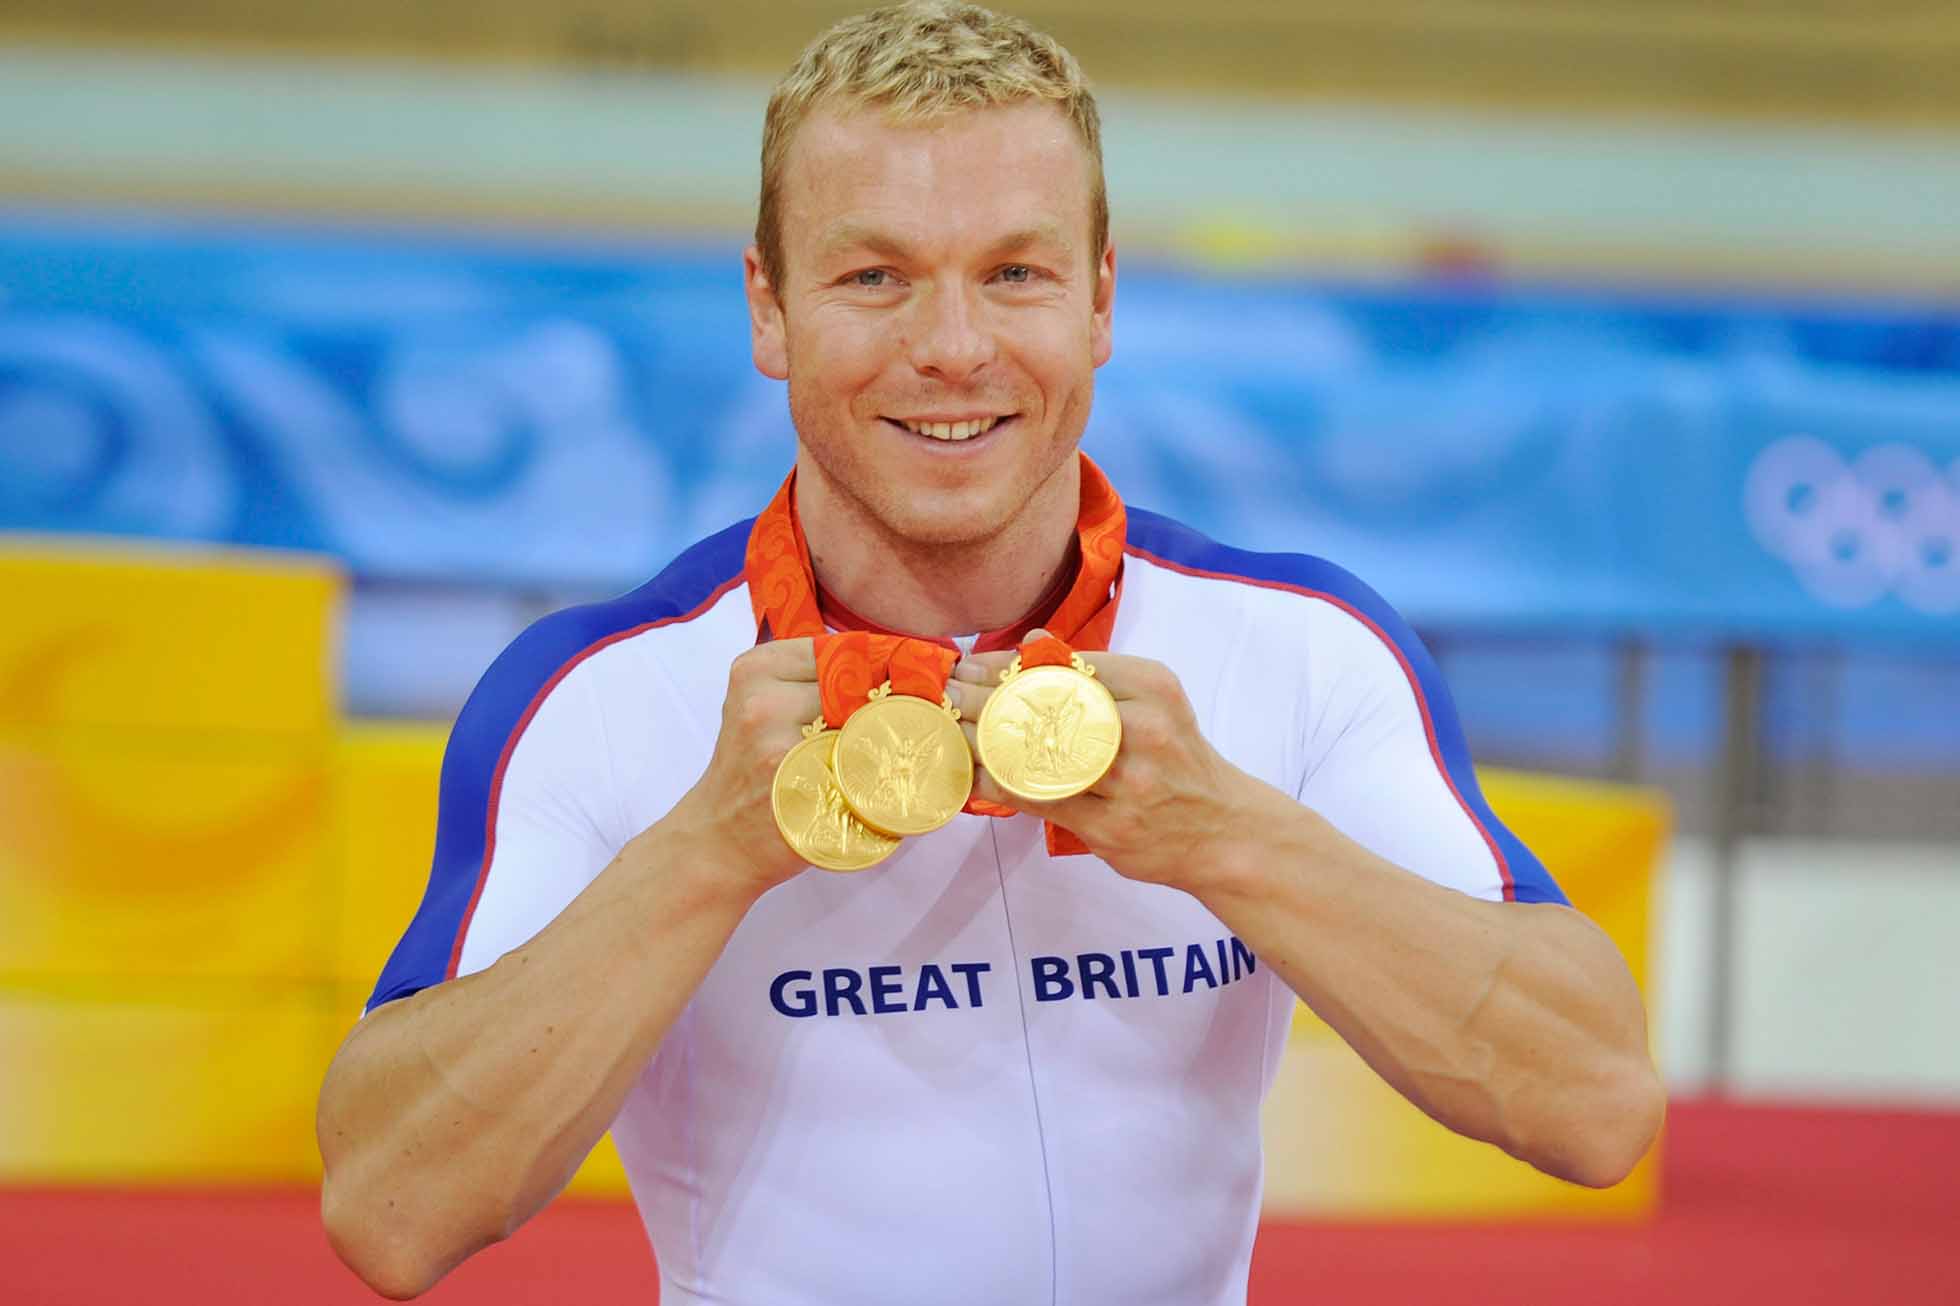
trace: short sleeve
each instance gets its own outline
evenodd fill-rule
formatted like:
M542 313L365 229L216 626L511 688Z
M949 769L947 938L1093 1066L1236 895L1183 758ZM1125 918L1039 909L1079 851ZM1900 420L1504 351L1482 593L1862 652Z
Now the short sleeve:
M507 650L479 683L452 730L441 772L436 843L427 890L414 917L385 967L367 1009L482 969L532 937L567 906L616 855L618 843L608 750L587 658L600 645L581 647L561 659L563 638L539 640L536 626Z
M1566 903L1566 897L1533 853L1497 819L1482 795L1452 701L1435 664L1413 631L1378 597L1348 577L1352 590L1322 594L1329 607L1315 627L1313 690L1324 700L1308 750L1309 763L1297 796L1361 845L1414 873L1483 899Z

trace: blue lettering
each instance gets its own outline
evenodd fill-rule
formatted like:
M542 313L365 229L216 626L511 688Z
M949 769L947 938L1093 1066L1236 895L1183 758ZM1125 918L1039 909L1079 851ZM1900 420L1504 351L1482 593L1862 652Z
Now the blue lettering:
M1235 981L1256 970L1256 959L1252 951L1235 936L1230 939L1233 960L1232 977Z
M1137 997L1139 992L1135 964L1135 956L1130 950L1124 949L1120 953L1125 979L1126 995L1131 998Z
M785 1002L786 990L791 983L805 984L812 979L812 972L805 970L791 970L783 973L776 977L770 988L770 1001L778 1012L789 1017L812 1017L817 1010L814 989L801 988L787 995L791 1001Z
M1159 947L1138 950L1138 955L1152 963L1155 975L1157 995L1166 997L1170 992L1165 963L1167 959L1173 956L1175 950L1170 947Z
M1215 941L1218 964L1217 974L1221 983L1229 983L1232 977L1227 952L1226 941L1223 937Z
M991 971L991 963L982 962L978 963L952 963L951 968L954 972L966 976L970 1006L977 1008L983 1005L979 975Z
M902 1013L908 1009L902 1000L902 986L896 977L901 973L901 968L895 965L873 966L868 972L871 989L873 1011L878 1014Z
M1098 953L1078 954L1077 961L1081 976L1081 992L1085 999L1095 999L1094 985L1100 984L1106 989L1109 997L1113 999L1121 996L1113 981L1115 962L1109 955Z
M825 1009L828 1016L837 1016L841 1003L848 1002L855 1014L862 1016L866 1011L859 996L862 980L861 976L853 970L845 968L830 968L823 972L825 987Z
M1212 971L1203 945L1194 943L1186 946L1186 965L1183 992L1187 994L1192 993L1200 977L1208 987L1214 988L1218 987L1218 981Z
M919 983L912 1010L916 1011L923 1010L929 998L935 998L940 1001L949 1009L957 1009L957 1003L942 971L936 964L927 963L921 966Z
M1030 959L1035 994L1037 1001L1045 1002L1068 998L1073 995L1074 987L1069 975L1067 959L1051 956L1038 956Z

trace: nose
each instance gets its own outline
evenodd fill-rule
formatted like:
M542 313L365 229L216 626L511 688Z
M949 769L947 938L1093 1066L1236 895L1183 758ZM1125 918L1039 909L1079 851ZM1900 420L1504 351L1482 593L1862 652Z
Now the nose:
M977 288L957 284L936 286L918 302L918 318L911 345L911 362L917 371L951 384L965 383L995 358L995 343L977 296Z

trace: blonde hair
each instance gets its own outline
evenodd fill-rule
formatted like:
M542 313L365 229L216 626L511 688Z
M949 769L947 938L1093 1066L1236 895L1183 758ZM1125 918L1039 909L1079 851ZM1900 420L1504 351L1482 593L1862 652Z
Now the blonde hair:
M780 191L782 169L794 131L814 110L829 103L880 108L892 122L923 123L956 111L1035 101L1053 102L1075 127L1092 161L1092 258L1099 263L1108 240L1108 205L1103 173L1098 109L1077 61L1060 43L1022 21L972 4L917 0L848 17L817 37L773 90L766 113L761 154L761 189L755 240L771 286L780 285L782 270Z

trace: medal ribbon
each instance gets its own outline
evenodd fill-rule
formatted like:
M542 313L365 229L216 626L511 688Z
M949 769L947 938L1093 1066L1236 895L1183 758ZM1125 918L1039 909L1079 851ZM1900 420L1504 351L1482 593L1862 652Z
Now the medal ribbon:
M906 638L897 640L890 657L888 674L894 694L914 696L938 705L945 699L947 681L959 657L958 651L926 640Z
M885 681L894 641L862 631L850 631L836 634L818 634L814 640L820 696L825 723L830 729L841 729L850 715L867 702L870 694Z
M886 677L893 680L893 690L939 702L957 652L935 641L845 631L833 639L861 638L830 654L832 669L827 677L823 650L841 647L827 640L807 544L795 511L793 470L751 528L744 568L759 639L812 637L818 640L819 678L827 724L838 727ZM1081 485L1077 527L1079 562L1074 582L1055 611L1041 623L1064 649L1060 661L1067 664L1067 650L1107 650L1120 599L1127 519L1123 503L1097 465L1079 452ZM1046 837L1051 857L1088 851L1075 836L1049 822ZM972 799L966 811L1000 818L1016 813L1003 806ZM927 663L924 651L897 652L902 646L921 646L944 664L944 671ZM1023 666L1042 665L1023 650ZM902 673L911 689L898 684Z
M1067 643L1051 634L1042 638L1023 642L1018 651L1023 669L1051 665L1069 666L1075 650Z
M839 730L850 716L867 702L871 693L889 680L894 694L912 695L939 704L945 698L945 686L959 654L955 651L924 640L859 631L820 634L814 637L818 684L826 726Z

